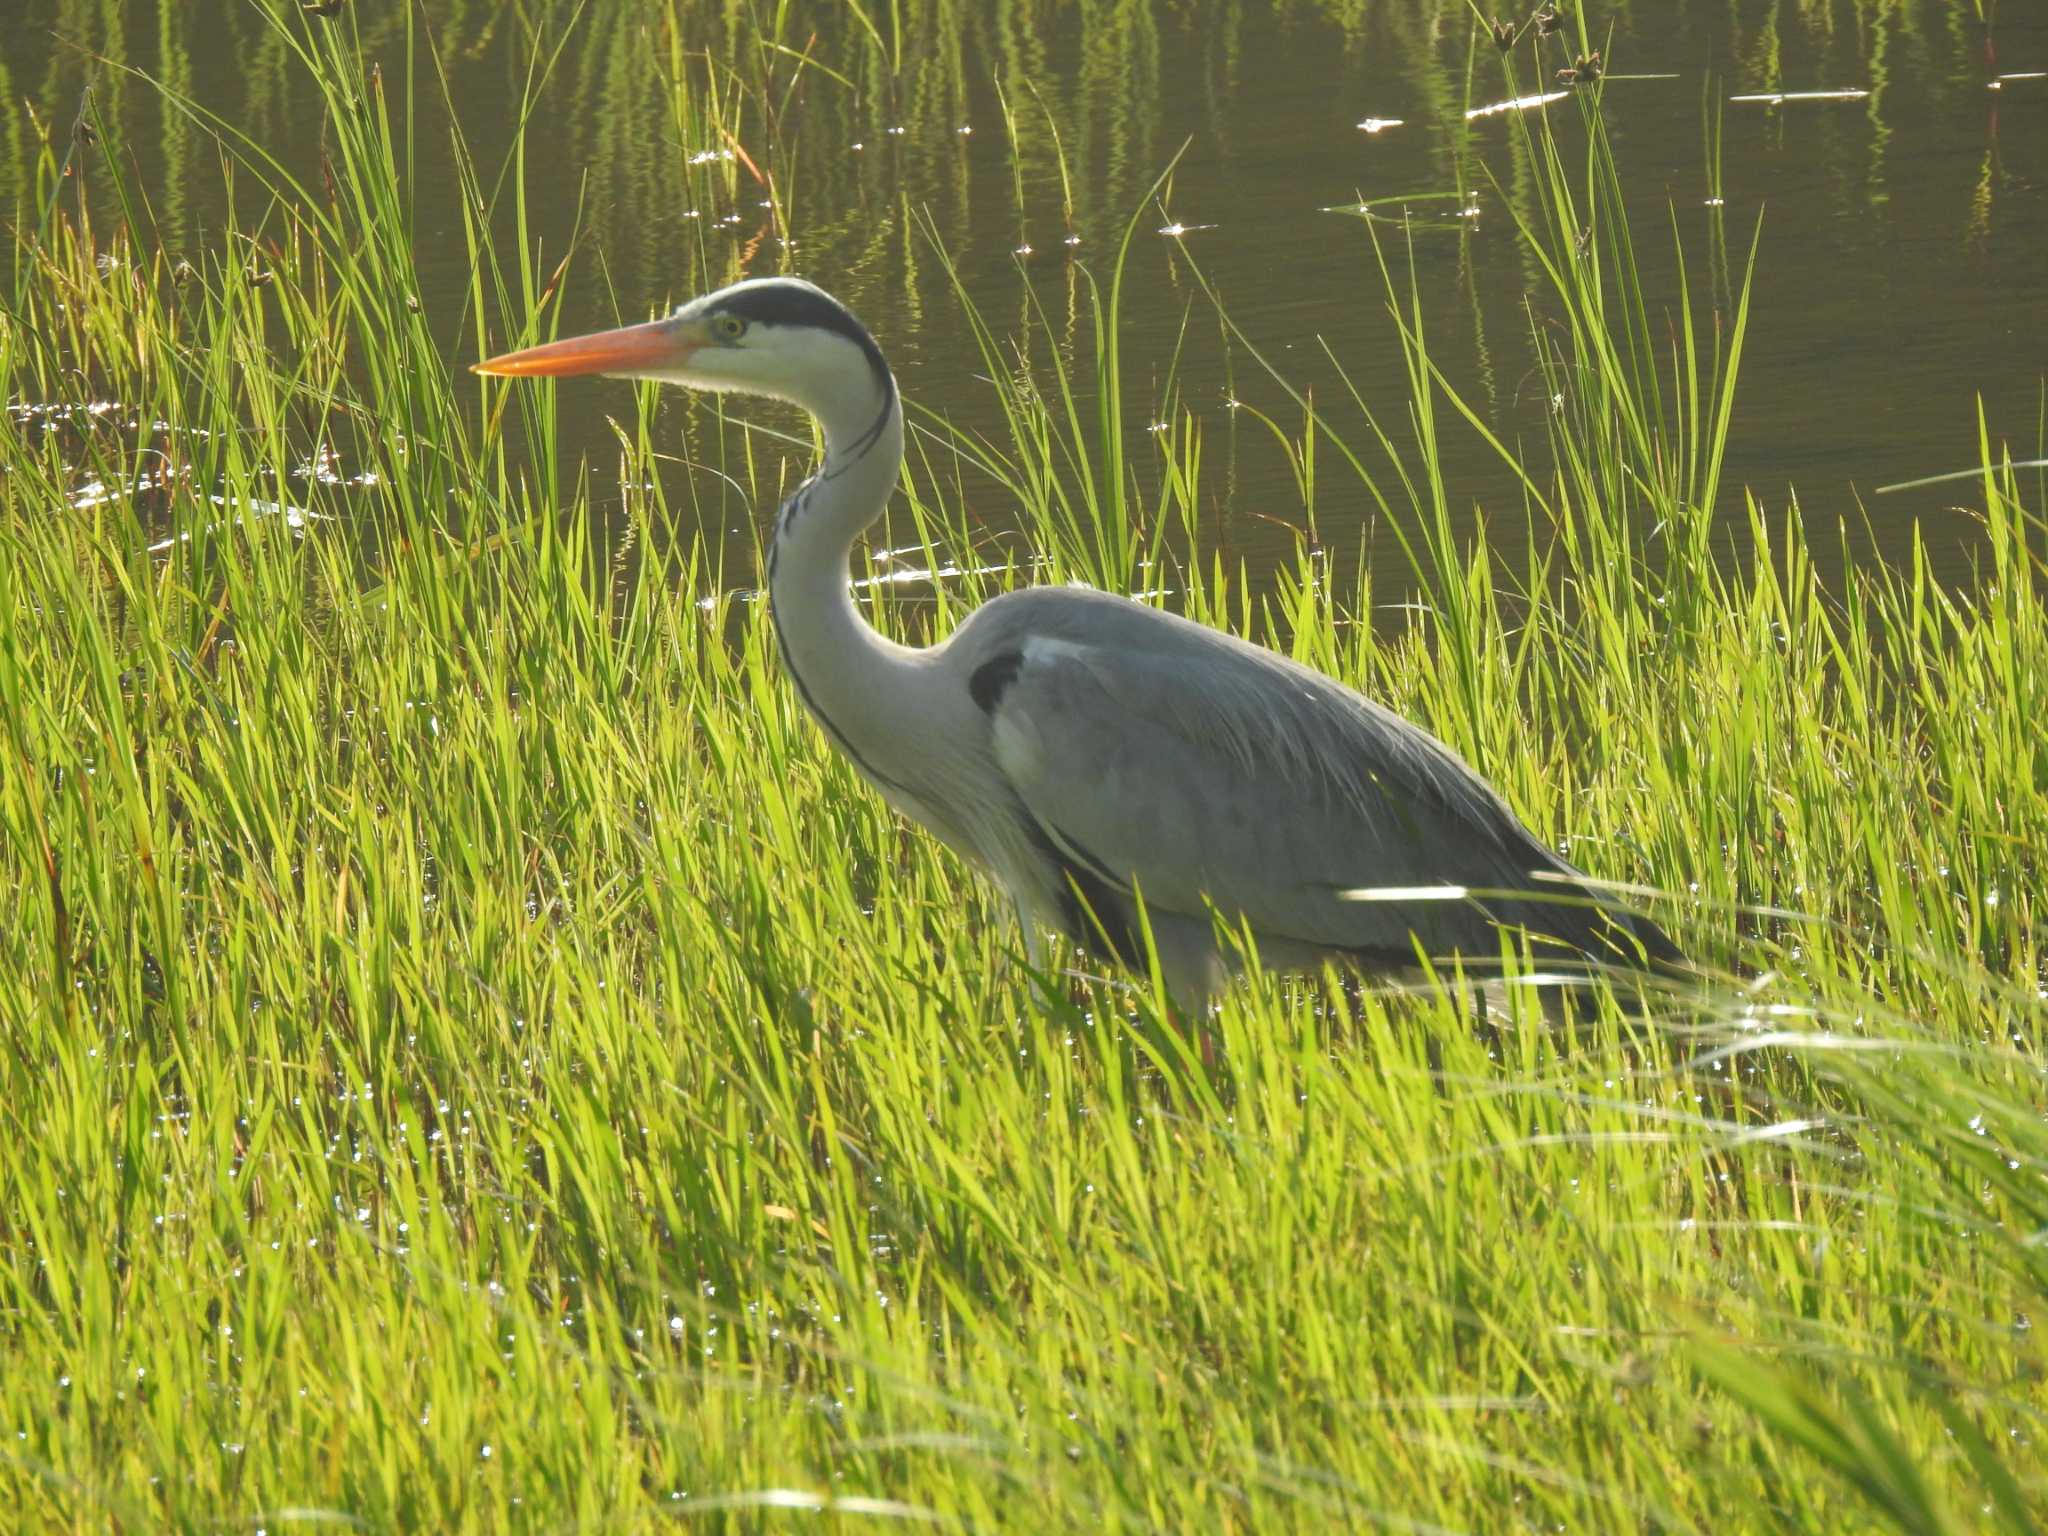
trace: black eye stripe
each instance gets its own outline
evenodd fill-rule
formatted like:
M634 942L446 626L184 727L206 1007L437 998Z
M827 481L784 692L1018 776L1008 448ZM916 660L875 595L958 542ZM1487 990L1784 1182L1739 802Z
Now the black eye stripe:
M853 314L831 296L805 282L771 279L739 286L718 303L714 314L734 316L751 323L791 327L806 326L840 335L860 347L879 380L888 380L888 366L870 333Z

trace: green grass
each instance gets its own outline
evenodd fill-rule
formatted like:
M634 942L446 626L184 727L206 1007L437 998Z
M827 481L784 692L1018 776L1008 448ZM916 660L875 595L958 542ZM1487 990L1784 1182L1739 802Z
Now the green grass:
M1793 516L1753 504L1735 539L1709 518L1740 341L1737 311L1640 291L1598 112L1524 126L1541 196L1524 218L1557 413L1549 443L1500 445L1526 473L1527 566L1454 532L1439 429L1467 416L1419 330L1398 243L1384 245L1385 293L1404 318L1413 394L1283 422L1304 497L1378 496L1410 559L1382 573L1313 546L1267 587L1203 554L1200 425L1119 375L1115 273L1099 271L1090 377L1017 362L1059 351L975 324L1005 386L1003 432L968 444L926 421L888 542L967 553L972 497L1015 496L1029 537L931 602L872 588L877 623L915 637L1024 573L1023 554L1128 590L1173 557L1173 602L1349 678L1467 752L1528 821L1601 876L1673 892L1656 906L1713 978L1641 1012L1598 997L1564 1025L1531 1006L1479 1025L1453 998L1250 981L1214 1020L1222 1066L1206 1072L1147 988L1075 979L1037 1000L1007 911L952 856L890 815L799 713L764 616L691 533L715 478L666 466L644 392L612 466L557 466L548 387L477 390L413 310L406 153L340 31L286 32L335 123L332 201L242 147L232 173L272 195L260 228L181 282L105 184L90 221L46 152L0 340L11 400L116 400L163 426L0 424L0 1490L19 1529L627 1530L673 1515L745 1530L787 1519L1033 1529L2030 1530L2042 1523L2048 1269L2041 862L2048 847L2048 584L2040 497L1988 440L1967 502L1986 530L1979 580L1945 590L1917 556L1823 591ZM529 260L513 172L472 175L476 267L465 345L544 332L559 286ZM690 451L765 505L805 463L786 442L698 415ZM322 439L370 486L276 479ZM1126 411L1170 422L1150 458L1125 444ZM1358 617L1415 588L1428 600L1394 629ZM279 499L328 516L297 530L253 512ZM148 471L163 490L87 497Z

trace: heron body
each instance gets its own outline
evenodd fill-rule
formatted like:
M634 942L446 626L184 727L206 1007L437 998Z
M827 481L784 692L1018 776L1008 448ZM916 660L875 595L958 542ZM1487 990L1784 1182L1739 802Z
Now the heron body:
M769 555L769 603L786 666L810 714L889 804L991 873L1013 900L1035 963L1045 929L1141 968L1147 927L1169 989L1182 1000L1211 996L1228 982L1238 951L1217 929L1248 933L1269 969L1313 969L1330 960L1372 971L1412 968L1422 956L1497 960L1505 927L1527 931L1536 954L1599 963L1676 962L1679 952L1655 925L1603 895L1527 830L1495 792L1441 741L1350 688L1267 649L1125 598L1076 587L1025 588L987 602L932 648L903 647L876 632L855 609L847 567L854 541L880 515L899 477L904 427L899 393L879 347L851 313L818 288L794 278L751 279L695 300L664 320L527 349L477 364L479 371L510 376L602 373L770 395L802 406L822 425L825 454L816 472L781 507Z

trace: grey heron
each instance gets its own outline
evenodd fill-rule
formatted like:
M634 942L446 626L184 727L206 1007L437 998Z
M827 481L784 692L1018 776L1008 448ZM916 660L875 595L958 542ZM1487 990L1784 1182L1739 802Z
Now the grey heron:
M1046 929L1143 970L1147 926L1169 991L1180 1001L1206 1000L1228 984L1239 946L1218 940L1219 925L1250 934L1269 969L1316 969L1330 960L1368 971L1411 970L1423 956L1498 961L1504 927L1529 934L1537 954L1632 966L1679 962L1679 951L1655 924L1620 904L1543 844L1449 746L1351 688L1260 646L1124 597L1072 586L1019 588L981 605L939 644L908 648L877 633L855 608L847 567L854 542L881 514L900 476L905 424L897 384L874 338L846 307L808 281L779 277L743 281L691 301L665 319L517 350L473 365L484 374L515 377L601 374L770 396L804 408L822 427L823 461L780 507L768 556L769 607L787 671L817 725L889 804L993 875L1014 903L1035 966Z

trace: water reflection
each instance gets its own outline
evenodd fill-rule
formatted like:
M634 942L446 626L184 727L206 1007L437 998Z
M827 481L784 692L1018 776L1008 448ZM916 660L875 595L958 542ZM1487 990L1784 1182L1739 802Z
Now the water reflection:
M397 102L411 81L419 301L452 355L471 334L461 314L469 272L452 151L436 105L443 72L488 188L495 184L522 113L536 126L527 165L529 233L546 269L580 241L562 323L571 330L631 317L750 272L802 270L846 297L880 334L909 396L983 432L1000 420L931 240L935 236L992 324L1025 327L1042 306L1057 347L1082 346L1089 292L1076 263L1101 263L1134 212L1144 228L1183 237L1248 338L1304 387L1342 398L1323 344L1376 406L1396 409L1406 387L1366 231L1327 208L1444 232L1411 247L1430 345L1500 435L1539 448L1545 427L1527 330L1542 288L1503 211L1529 210L1531 175L1505 119L1564 102L1552 71L1585 65L1566 50L1511 91L1465 0L909 0L874 8L807 0L757 9L637 0L601 7L449 0L417 31L408 8L353 6L305 27L356 30ZM1653 303L1676 303L1671 219L1724 307L1733 295L1725 246L1763 216L1766 238L1725 494L1733 511L1745 482L1778 505L1795 482L1809 516L1862 522L1853 490L1948 469L1973 445L1976 394L2022 456L2037 448L2048 291L2048 8L2005 6L1991 30L1949 0L1680 0L1590 7L1611 124L1641 219L1636 248ZM151 80L216 111L317 190L325 127L294 88L293 43L245 0L203 0L139 10L94 0L26 0L0 18L0 175L21 195L44 189L40 145L64 154L89 84L91 118L121 133L151 222L174 251L200 257L263 216L247 178L228 209L213 143ZM1231 487L1233 544L1256 559L1288 547L1254 512L1299 513L1291 471L1266 435L1231 431L1228 400L1284 411L1202 316L1206 303L1171 237L1137 253L1128 287L1127 378L1141 395L1173 374L1211 430L1211 484ZM617 397L595 390L562 401L573 452L606 458ZM1473 443L1456 476L1455 505L1520 506L1513 482ZM1877 540L1903 546L1906 523L1941 503L1901 494L1872 509ZM1317 510L1325 540L1362 526L1365 500L1329 489ZM1161 209L1137 200L1184 144ZM741 570L755 535L744 529L728 555ZM710 490L724 527L741 511Z

